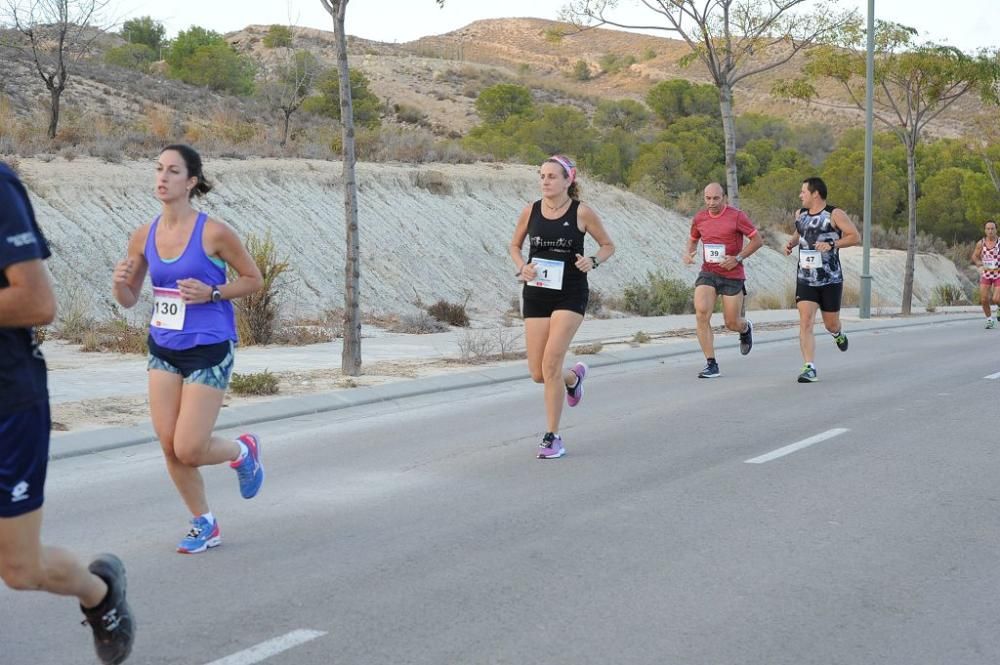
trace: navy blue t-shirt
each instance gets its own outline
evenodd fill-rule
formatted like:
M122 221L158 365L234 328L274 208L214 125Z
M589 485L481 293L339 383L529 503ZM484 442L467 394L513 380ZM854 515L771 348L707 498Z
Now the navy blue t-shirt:
M46 366L40 350L36 345L32 328L0 328L0 418L27 408L48 397L46 379ZM9 287L5 271L12 265L36 259L45 259L51 256L47 244L38 226L25 189L16 176L6 165L0 162L0 289Z

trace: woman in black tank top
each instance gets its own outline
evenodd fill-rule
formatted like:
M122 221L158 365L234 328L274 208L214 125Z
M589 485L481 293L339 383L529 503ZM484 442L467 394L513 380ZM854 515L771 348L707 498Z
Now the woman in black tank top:
M510 254L516 268L516 275L523 283L523 311L528 364L533 380L544 385L547 427L537 455L538 459L555 459L566 453L558 431L564 393L569 406L576 406L582 398L586 364L579 362L570 370L564 369L564 360L572 339L583 320L589 293L587 273L595 269L614 254L615 248L598 215L588 206L580 202L575 165L567 157L556 155L545 161L540 168L542 198L525 208L519 217L510 247ZM585 256L584 239L588 233L600 246L592 256ZM523 254L524 239L529 239L529 255L526 263Z

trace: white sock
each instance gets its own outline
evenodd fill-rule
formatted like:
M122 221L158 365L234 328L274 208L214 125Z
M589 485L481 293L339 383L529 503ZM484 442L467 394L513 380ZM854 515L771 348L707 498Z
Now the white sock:
M215 523L215 519L213 513L210 511L200 516L203 518L208 521L210 525L214 525Z
M237 440L236 442L240 448L240 452L234 462L239 462L243 460L248 453L248 448L244 442Z

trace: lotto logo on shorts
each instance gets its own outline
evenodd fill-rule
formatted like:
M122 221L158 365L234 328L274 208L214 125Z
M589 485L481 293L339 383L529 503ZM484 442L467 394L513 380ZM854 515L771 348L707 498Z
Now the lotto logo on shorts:
M21 247L37 243L35 235L31 232L25 232L23 233L7 237L5 242L16 247Z
M11 496L11 502L14 503L22 501L30 498L28 493L29 485L26 481L21 481L12 489Z

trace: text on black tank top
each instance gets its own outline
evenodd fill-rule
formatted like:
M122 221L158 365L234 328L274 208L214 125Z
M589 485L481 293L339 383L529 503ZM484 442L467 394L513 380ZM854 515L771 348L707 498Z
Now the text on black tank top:
M564 271L564 282L577 282L586 280L586 275L575 266L576 256L584 254L584 245L585 233L579 230L577 214L580 201L573 200L564 214L557 219L548 219L542 216L542 201L537 201L533 204L528 224L529 254L529 261L535 258L564 261L565 265Z

